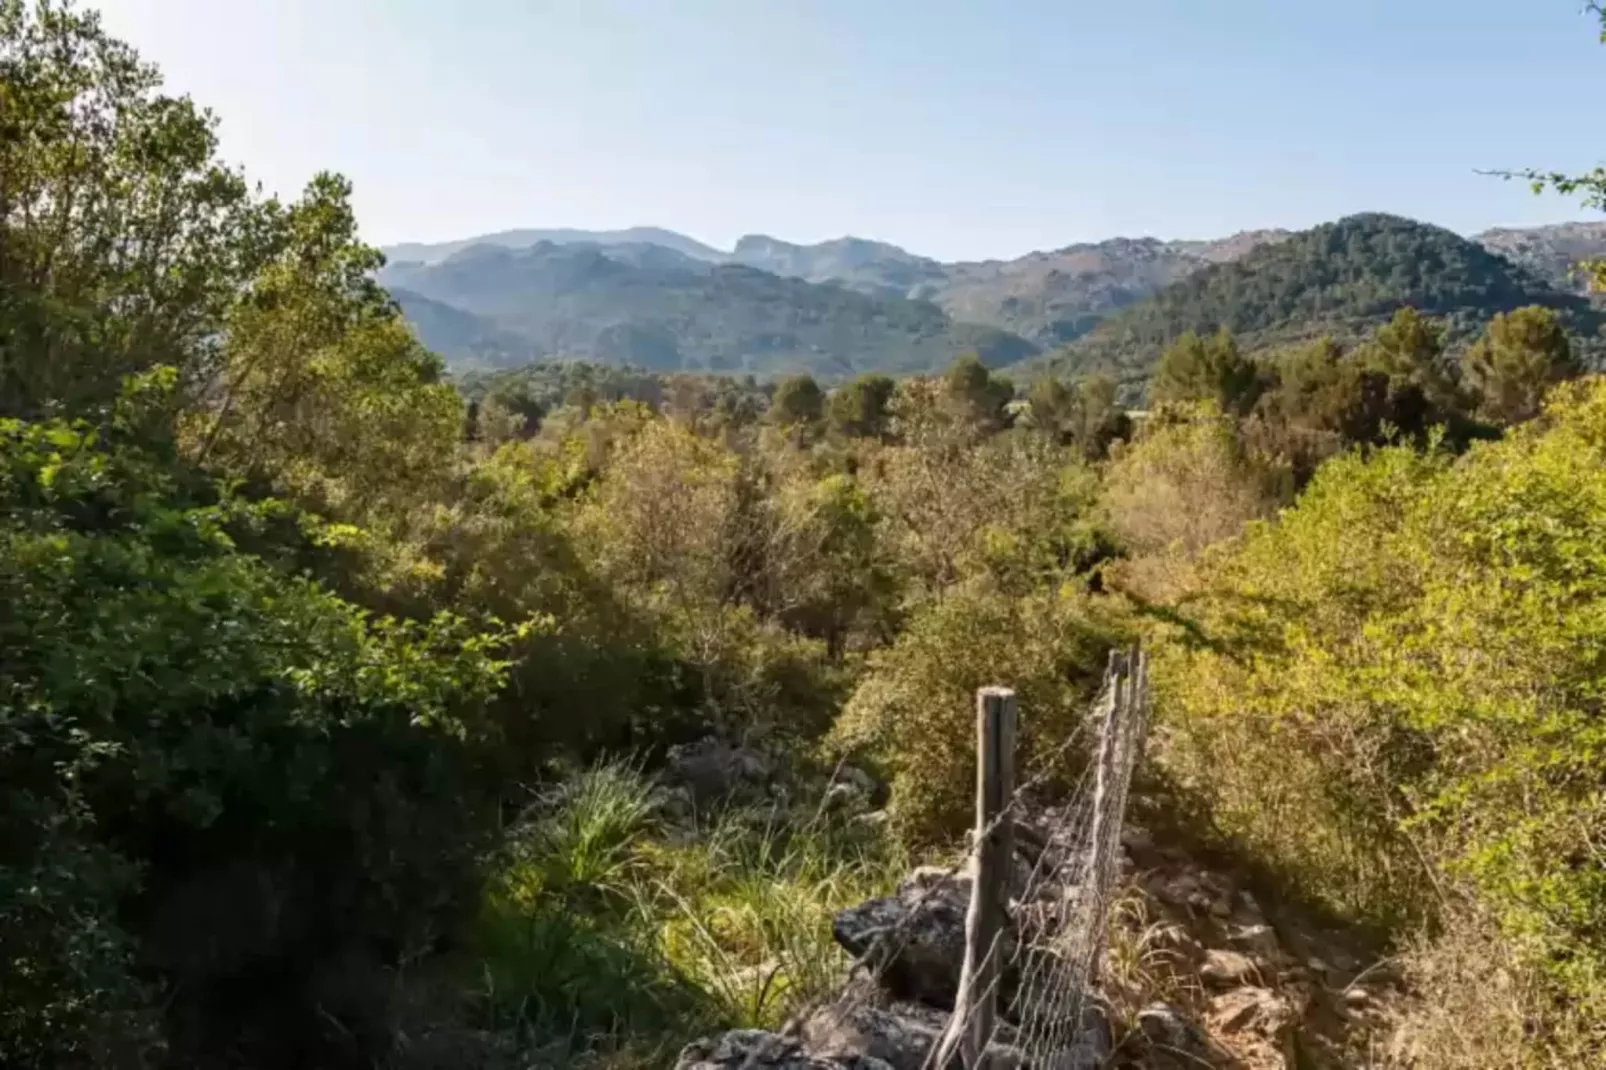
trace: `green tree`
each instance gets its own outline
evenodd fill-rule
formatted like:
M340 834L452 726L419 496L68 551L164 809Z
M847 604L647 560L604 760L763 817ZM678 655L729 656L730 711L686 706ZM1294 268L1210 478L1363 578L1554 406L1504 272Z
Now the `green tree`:
M859 377L833 391L828 400L828 416L831 430L840 436L856 438L882 438L887 434L890 416L888 408L896 386L892 379L884 375L868 374Z
M222 362L223 318L241 290L274 253L280 212L274 202L254 200L243 177L217 161L214 119L186 99L162 96L157 71L103 31L98 16L54 1L7 0L0 8L0 83L5 89L0 121L0 175L5 175L0 230L0 415L83 410L112 401L124 376L163 362L177 367L184 396L204 389Z
M825 395L815 380L809 375L798 375L784 379L777 385L770 406L770 418L780 426L806 430L819 424L824 416Z
M1112 442L1131 433L1131 421L1117 402L1118 387L1112 376L1097 375L1086 377L1069 386L1050 376L1035 381L1027 397L1030 427L1059 443L1077 446L1085 459L1096 460L1105 456Z
M295 550L278 532L320 533L319 523L273 502L250 503L219 492L114 430L98 435L80 423L5 421L0 429L0 764L0 1049L7 1061L33 1066L99 1064L133 1042L141 1019L155 1026L161 1002L173 1024L206 1017L206 1029L168 1031L178 1064L204 1064L243 1044L260 1065L326 1064L334 1022L350 1036L379 1025L354 1002L335 1000L318 1015L308 997L318 971L346 955L384 967L419 949L473 901L475 863L486 825L484 700L500 685L499 636L478 634L453 617L418 625L374 617L272 561ZM208 1005L206 993L258 969L276 975L233 1010ZM280 1036L252 1038L248 1019L263 1012L288 1016ZM267 557L241 551L242 544L279 548Z
M386 293L372 279L381 255L358 239L347 180L325 173L314 178L302 199L283 212L281 248L250 282L226 317L220 367L202 402L185 415L186 445L195 462L219 469L332 516L372 525L394 518L441 488L463 435L462 401L454 389L441 381L442 363L419 343Z
M1254 361L1241 353L1232 332L1222 329L1207 338L1190 331L1186 332L1164 351L1156 368L1150 390L1151 400L1157 403L1210 401L1227 413L1242 414L1252 406L1262 387L1260 373Z
M1482 336L1461 358L1465 380L1477 401L1479 415L1502 424L1515 424L1531 418L1539 413L1545 393L1558 381L1578 374L1568 334L1551 309L1534 306L1495 316Z
M943 376L947 405L960 420L982 431L997 430L1007 424L1006 406L1013 396L1013 387L1007 379L993 376L977 354L971 353L957 358Z

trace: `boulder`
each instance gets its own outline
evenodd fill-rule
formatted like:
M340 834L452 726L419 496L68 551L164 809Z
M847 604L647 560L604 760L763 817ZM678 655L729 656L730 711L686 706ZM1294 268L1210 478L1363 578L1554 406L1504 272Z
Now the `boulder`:
M698 804L744 795L764 797L776 772L774 762L762 752L749 747L731 745L711 735L697 742L674 746L667 752L662 778L668 786L684 788Z
M684 1047L675 1065L675 1070L892 1070L885 1061L867 1055L857 1054L840 1057L828 1057L811 1054L800 1040L758 1030L736 1030L696 1041Z
M1174 1066L1207 1067L1217 1065L1219 1053L1206 1034L1177 1007L1163 1003L1155 1003L1144 1008L1136 1017L1136 1033L1146 1054L1151 1055L1140 1065L1149 1066Z
M948 1024L949 1015L918 1003L896 1002L883 1006L856 1000L844 1000L818 1008L802 1021L800 1031L806 1048L817 1055L836 1059L864 1054L884 1061L895 1070L933 1070L928 1063ZM1025 1055L1016 1045L1016 1031L1005 1022L998 1023L997 1039L987 1048L989 1070L1009 1070L1025 1066Z
M963 965L965 920L971 889L970 876L924 866L903 879L893 896L873 899L838 912L833 921L833 934L838 944L866 965L893 998L916 1001L951 1011Z
M1200 969L1200 975L1207 983L1220 987L1231 987L1257 979L1260 971L1253 959L1234 951L1213 948L1206 951L1204 962Z

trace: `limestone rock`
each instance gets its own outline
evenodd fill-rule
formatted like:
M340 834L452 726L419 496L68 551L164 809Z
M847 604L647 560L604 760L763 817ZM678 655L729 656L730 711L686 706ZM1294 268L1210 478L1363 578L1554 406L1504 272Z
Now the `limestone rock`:
M1257 979L1259 971L1255 962L1244 954L1224 949L1208 949L1199 975L1208 983L1221 987L1230 987Z
M965 918L971 891L970 877L924 866L907 876L892 896L871 900L838 912L833 921L833 936L844 949L866 963L878 977L883 988L895 998L917 1001L945 1009L952 1009L963 963Z
M685 788L696 802L704 803L739 795L766 795L776 771L774 764L768 756L752 748L728 744L711 735L695 743L678 745L668 750L662 776L669 786Z
M891 1070L889 1064L880 1059L860 1054L837 1058L810 1054L799 1040L759 1030L734 1030L717 1036L696 1041L683 1049L675 1065L675 1070Z
M1210 1021L1222 1032L1252 1031L1272 1039L1278 1039L1295 1021L1295 1011L1288 1001L1275 992L1256 986L1245 986L1215 997L1210 1003Z

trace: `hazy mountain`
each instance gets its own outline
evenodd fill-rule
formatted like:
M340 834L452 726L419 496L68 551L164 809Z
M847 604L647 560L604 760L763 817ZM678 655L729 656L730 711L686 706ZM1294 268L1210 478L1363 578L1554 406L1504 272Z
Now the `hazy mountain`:
M1014 260L947 264L948 279L929 296L957 318L995 325L1049 346L1079 338L1112 311L1139 300L1209 264L1234 259L1259 246L1288 237L1286 231L1256 231L1214 241L1162 241L1151 238L1118 238L1096 243L1072 245L1052 252L1036 252Z
M944 366L961 352L976 350L993 365L1017 361L1037 351L1028 341L991 327L955 322L934 304L900 297L867 295L836 284L817 284L736 264L707 264L665 249L543 242L521 250L480 242L434 263L399 262L380 274L429 345L456 364L511 364L549 357L586 358L637 365L654 371L691 370L772 374L804 369L829 380L865 371L920 372Z
M1584 300L1477 243L1438 227L1383 214L1362 214L1259 245L1241 257L1212 264L1111 315L1084 337L1042 361L1063 373L1103 367L1136 376L1147 374L1164 346L1188 330L1203 333L1229 327L1246 348L1287 343L1328 334L1341 339L1355 339L1376 327L1401 307L1410 306L1447 323L1452 345L1470 338L1495 314L1533 303L1557 309L1574 332L1587 339L1598 336L1602 317Z
M798 245L763 235L749 235L740 239L730 257L733 261L773 273L818 282L834 281L861 292L902 296L927 296L916 291L928 286L941 287L947 279L947 266L935 260L915 255L895 245L851 237L809 245Z
M668 249L697 260L722 261L729 255L679 233L658 227L640 226L614 231L590 231L567 228L547 229L516 229L459 240L436 243L406 243L385 247L381 250L390 262L414 261L436 263L475 245L492 245L521 250L543 242L555 244L588 244L606 246L647 244Z
M1508 258L1563 288L1582 293L1586 282L1573 270L1578 261L1606 257L1606 222L1574 222L1533 228L1496 228L1478 234L1473 239L1487 248Z
M1056 349L1095 333L1076 359L1154 344L1138 336L1170 316L1149 306L1124 319L1117 313L1167 291L1162 303L1180 321L1209 321L1226 306L1211 296L1197 315L1184 311L1168 288L1197 277L1200 285L1248 285L1219 267L1252 255L1254 272L1279 259L1265 250L1313 234L1264 229L1201 242L1122 237L1002 260L944 263L884 242L848 237L808 245L748 234L728 253L662 228L639 227L621 231L515 230L464 241L393 246L384 276L429 344L455 361L501 364L553 354L642 362L652 367L776 370L791 364L843 375L845 367L911 370L939 360L960 342L976 339L995 362L1008 353ZM1583 257L1606 255L1606 222L1489 231L1469 240L1423 225L1399 221L1407 230L1391 234L1416 254L1439 259L1403 265L1400 249L1371 245L1349 264L1358 288L1331 302L1333 287L1321 284L1317 306L1293 308L1282 325L1256 322L1250 333L1294 334L1301 323L1370 321L1353 302L1370 271L1390 271L1394 283L1372 287L1382 306L1420 284L1444 297L1456 287L1424 277L1447 271L1478 271L1487 282L1496 276L1486 256L1474 266L1470 249L1496 253L1529 272L1515 291L1581 290L1570 266ZM1350 236L1392 216L1359 216L1334 225ZM1491 306L1487 293L1457 305L1464 320Z

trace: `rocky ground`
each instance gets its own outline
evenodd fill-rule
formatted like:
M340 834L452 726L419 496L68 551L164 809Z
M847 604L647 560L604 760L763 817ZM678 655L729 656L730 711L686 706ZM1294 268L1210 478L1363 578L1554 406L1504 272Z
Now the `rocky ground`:
M1087 1001L1081 1049L1050 1061L1016 1033L1018 968L1006 969L1000 996L1002 1020L990 1056L994 1067L1236 1068L1368 1067L1382 1065L1392 1008L1398 1001L1397 977L1356 949L1356 937L1262 902L1228 866L1211 867L1178 843L1162 843L1141 829L1129 826L1123 839L1119 886L1095 990ZM855 979L838 999L802 1014L778 1033L740 1030L698 1040L684 1049L675 1070L925 1070L952 1010L961 969L970 881L966 874L924 867L909 874L892 895L842 910L835 919L834 938L856 961ZM1028 878L1064 837L1068 815L1037 808L1020 821L1018 874L1010 903L1012 946L1040 946L1065 887ZM730 789L730 780L761 775L763 758L710 748L681 755L697 796ZM845 801L863 802L871 787L861 773L848 771L832 790Z

